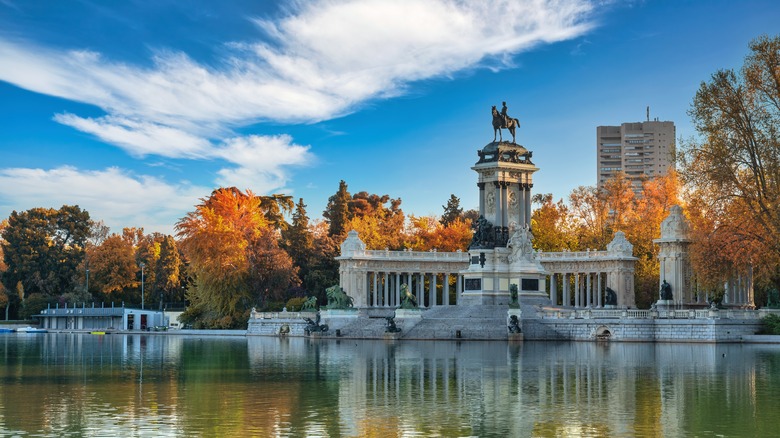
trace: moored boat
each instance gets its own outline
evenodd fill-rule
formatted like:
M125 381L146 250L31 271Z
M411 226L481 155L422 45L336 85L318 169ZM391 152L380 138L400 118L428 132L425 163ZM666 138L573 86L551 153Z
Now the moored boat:
M25 327L16 329L17 334L18 333L46 333L49 331L48 330L41 328L33 327L27 326L29 327Z

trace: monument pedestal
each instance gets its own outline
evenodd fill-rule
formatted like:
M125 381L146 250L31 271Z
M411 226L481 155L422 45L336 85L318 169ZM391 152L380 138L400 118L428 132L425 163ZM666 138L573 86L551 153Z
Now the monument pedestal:
M395 319L420 319L422 316L422 310L418 309L402 309L400 308L395 311Z

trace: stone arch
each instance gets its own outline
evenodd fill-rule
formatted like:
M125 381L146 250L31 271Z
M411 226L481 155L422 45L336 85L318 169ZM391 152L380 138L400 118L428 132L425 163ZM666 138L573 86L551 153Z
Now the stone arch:
M605 341L610 339L612 335L612 330L608 327L604 325L600 325L595 331L595 336L596 340L601 340Z

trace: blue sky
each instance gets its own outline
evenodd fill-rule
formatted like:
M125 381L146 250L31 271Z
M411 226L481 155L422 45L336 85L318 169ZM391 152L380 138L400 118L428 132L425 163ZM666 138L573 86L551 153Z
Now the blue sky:
M282 193L304 198L309 216L316 220L343 178L351 190L401 197L406 214L439 216L451 193L459 197L464 208L477 208L476 151L493 140L489 107L507 100L510 115L520 119L518 142L533 151L537 167L534 191L565 199L574 187L596 184L595 126L644 120L647 105L652 117L676 122L678 139L695 135L686 112L699 85L718 69L740 67L751 38L780 33L780 1L588 1L582 0L488 1L392 0L264 2L260 1L58 1L0 0L0 219L14 210L77 204L118 232L128 225L171 234L175 222L217 186L236 186L259 194Z

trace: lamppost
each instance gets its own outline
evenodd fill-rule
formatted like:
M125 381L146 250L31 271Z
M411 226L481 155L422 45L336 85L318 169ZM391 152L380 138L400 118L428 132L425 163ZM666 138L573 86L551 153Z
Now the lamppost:
M146 266L144 262L141 262L139 265L141 269L142 273L141 287L142 299L142 311L144 308L144 270L145 266Z

